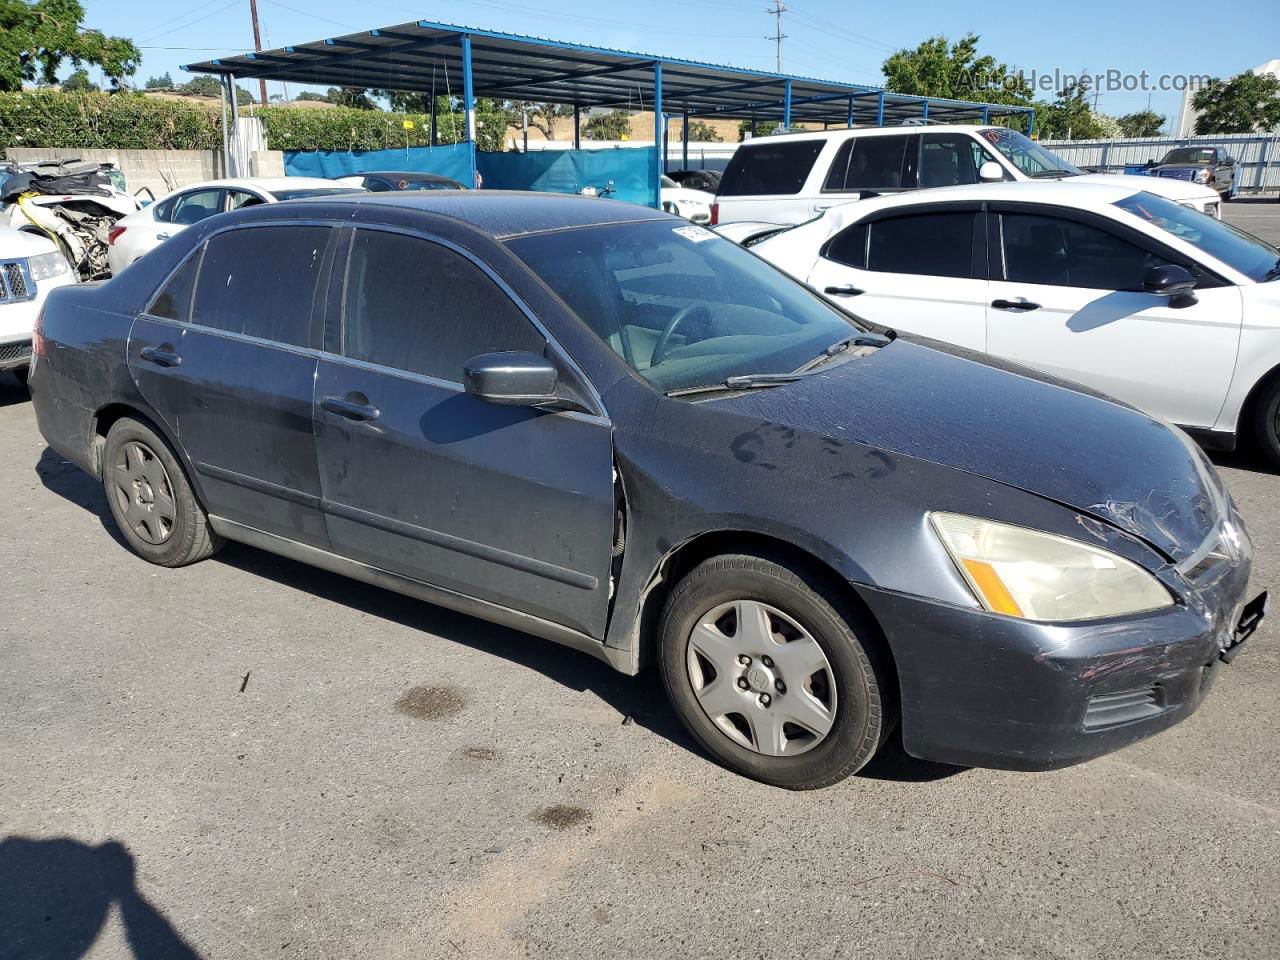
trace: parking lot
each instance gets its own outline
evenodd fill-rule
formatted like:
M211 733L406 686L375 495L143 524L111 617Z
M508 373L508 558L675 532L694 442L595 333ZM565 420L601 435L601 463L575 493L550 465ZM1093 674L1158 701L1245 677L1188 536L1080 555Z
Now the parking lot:
M44 448L25 389L0 374L0 559L7 606L0 641L0 956L113 958L682 957L1270 957L1280 955L1280 629L1265 623L1192 719L1155 738L1082 766L1042 775L969 770L915 761L892 746L860 775L819 793L791 793L744 780L712 764L676 723L653 672L631 680L582 654L235 544L210 561L175 571L151 566L128 551L114 532L100 485ZM1241 454L1216 458L1249 525L1257 553L1253 589L1280 587L1280 478ZM1227 219L1280 243L1280 203L1238 203L1227 207Z

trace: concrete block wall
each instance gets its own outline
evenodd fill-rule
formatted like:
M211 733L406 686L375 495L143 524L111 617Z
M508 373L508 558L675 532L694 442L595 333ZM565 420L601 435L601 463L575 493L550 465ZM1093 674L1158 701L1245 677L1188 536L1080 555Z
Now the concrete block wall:
M192 183L224 177L221 151L65 149L17 148L10 147L5 152L7 159L17 162L31 162L76 159L99 162L113 162L124 173L131 194L147 186L157 197ZM283 154L279 151L257 151L252 154L250 176L285 176Z

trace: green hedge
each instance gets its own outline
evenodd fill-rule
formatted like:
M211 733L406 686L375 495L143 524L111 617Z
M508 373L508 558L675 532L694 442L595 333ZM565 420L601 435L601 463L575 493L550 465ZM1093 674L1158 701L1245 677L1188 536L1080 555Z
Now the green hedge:
M220 150L222 144L220 106L187 103L128 93L71 93L55 91L0 92L0 147L115 149L167 149ZM430 145L430 116L344 108L324 109L269 107L251 111L262 119L268 145L272 150L349 150ZM452 142L451 125L461 134L461 116L444 114L439 119L440 141ZM405 119L413 121L413 129L404 129Z
M0 93L0 147L115 149L220 149L222 141L218 108L129 94L69 93L52 91Z

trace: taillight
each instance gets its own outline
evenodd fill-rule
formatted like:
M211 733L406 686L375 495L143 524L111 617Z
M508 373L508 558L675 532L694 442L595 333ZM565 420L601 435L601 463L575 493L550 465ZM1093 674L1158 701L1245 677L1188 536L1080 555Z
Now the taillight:
M46 348L42 330L45 307L43 303L38 310L34 323L32 334L32 364L38 358L42 358L46 356Z
M109 245L113 245L117 238L125 232L127 228L123 226L116 225L111 228L108 233L107 241Z
M719 203L711 203L710 224L713 226L718 225L719 221Z

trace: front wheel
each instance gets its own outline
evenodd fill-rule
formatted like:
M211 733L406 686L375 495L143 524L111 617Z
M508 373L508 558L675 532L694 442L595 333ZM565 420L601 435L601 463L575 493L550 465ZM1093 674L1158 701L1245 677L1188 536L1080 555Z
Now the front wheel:
M1268 387L1260 398L1255 413L1254 432L1261 451L1274 468L1280 469L1280 378Z
M804 570L756 556L730 555L709 559L690 572L674 589L663 610L659 655L664 683L677 715L702 746L724 765L756 780L791 789L813 789L833 784L859 770L872 758L891 726L891 687L874 640L874 626Z
M102 463L103 484L113 518L128 544L138 555L155 564L171 567L187 565L211 556L221 546L222 540L209 526L207 516L198 502L180 465L165 441L147 424L128 418L123 418L111 426L106 439Z

